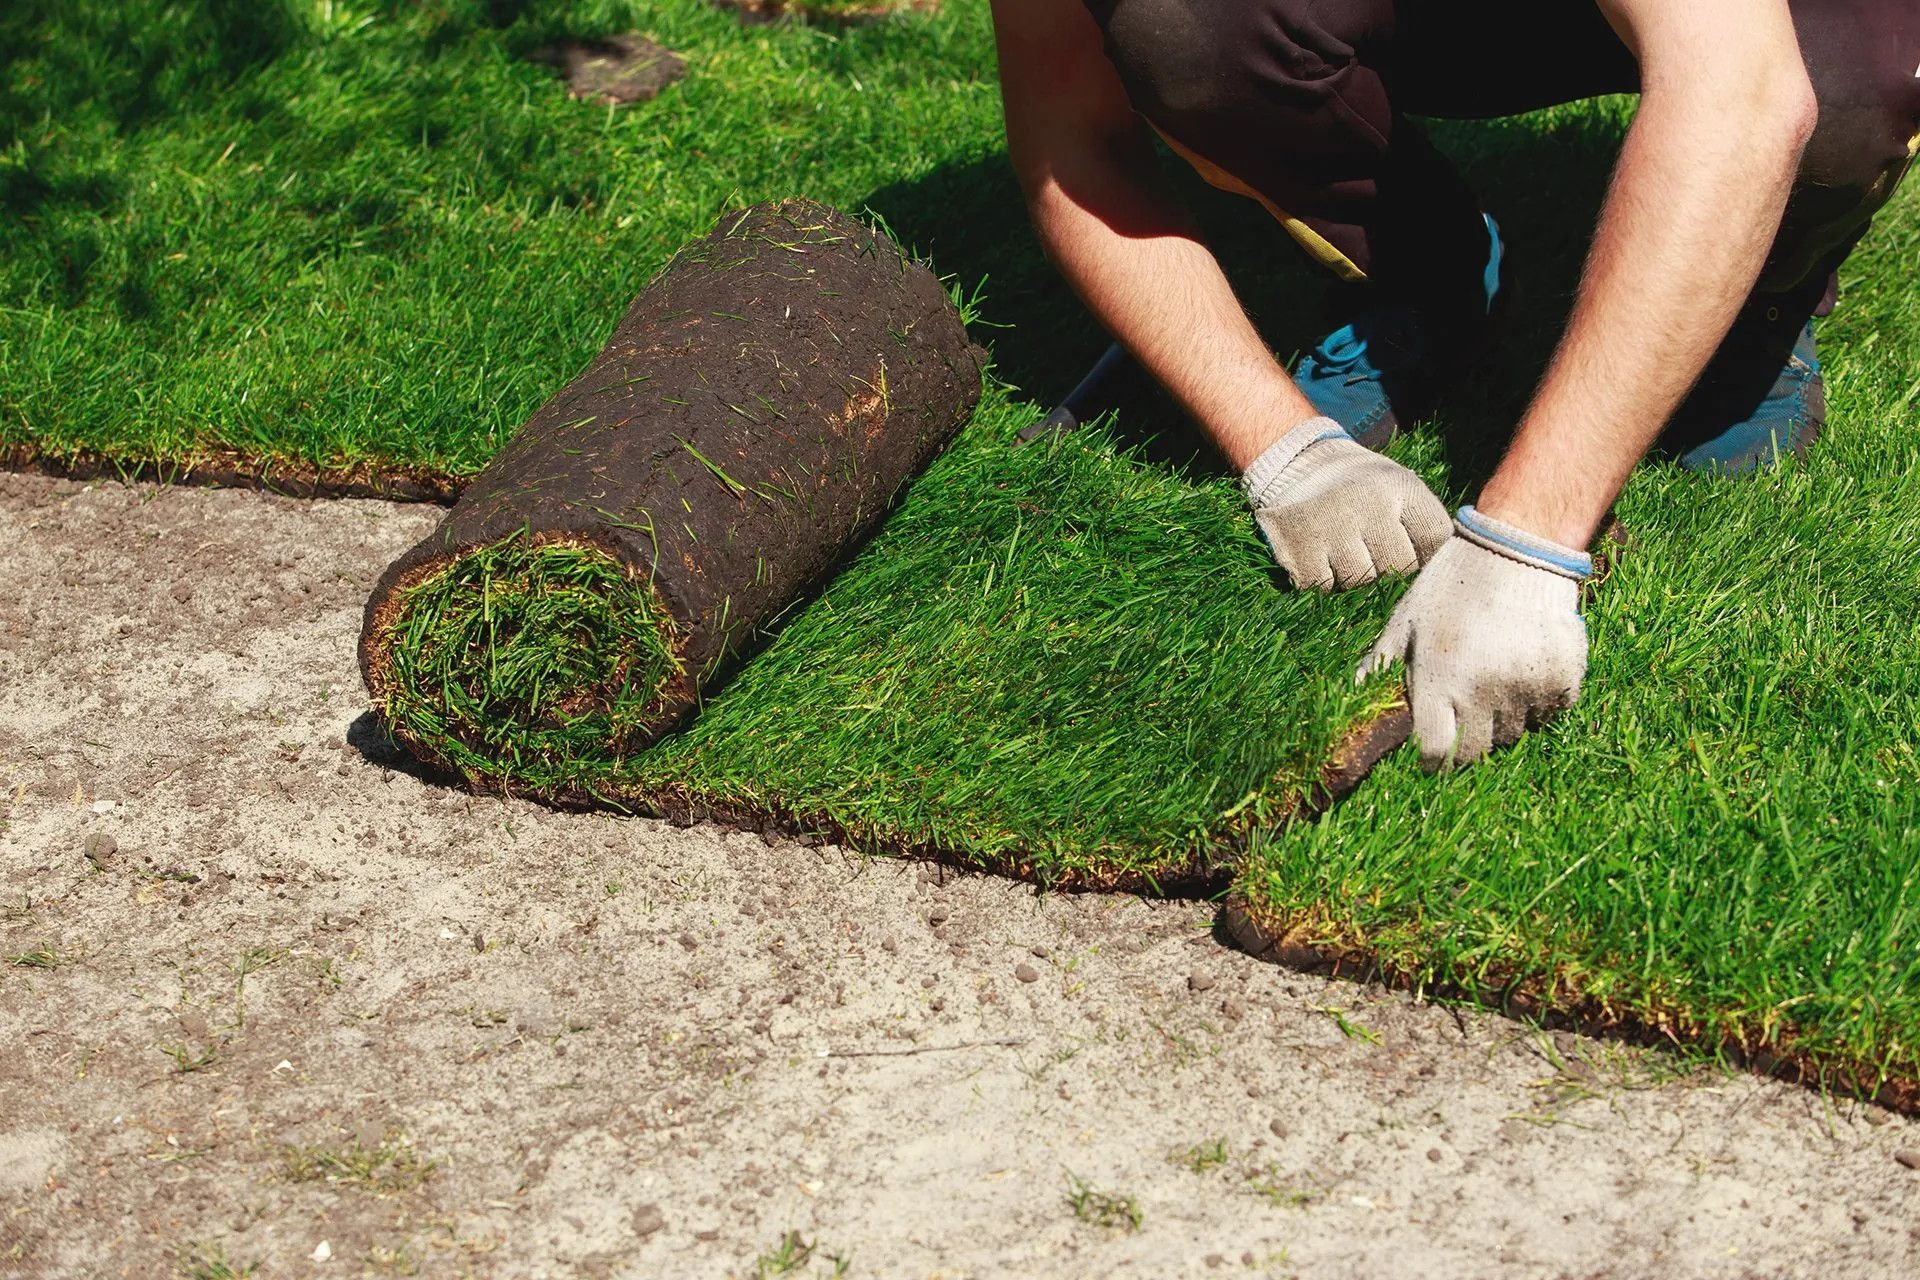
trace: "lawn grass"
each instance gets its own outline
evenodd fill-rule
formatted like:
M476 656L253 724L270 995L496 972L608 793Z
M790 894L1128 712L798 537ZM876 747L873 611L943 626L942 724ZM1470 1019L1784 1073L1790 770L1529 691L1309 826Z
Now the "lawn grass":
M881 535L773 638L684 734L607 775L605 791L825 817L867 842L930 845L1052 879L1163 881L1257 832L1234 889L1247 917L1309 951L1372 959L1411 981L1534 998L1704 1043L1783 1047L1861 1083L1920 1080L1920 571L1919 191L1909 185L1846 272L1842 311L1825 325L1830 431L1806 466L1741 484L1646 469L1621 499L1634 544L1588 610L1594 663L1578 709L1491 763L1437 780L1396 756L1322 821L1275 830L1343 734L1387 696L1345 682L1400 589L1318 599L1275 590L1237 496L1160 407L1138 404L1082 436L1013 451L1008 439L1071 384L1103 344L1033 249L1001 150L984 0L849 29L743 26L703 4L192 5L25 2L0 13L0 450L187 467L233 456L268 469L466 475L593 354L632 293L723 207L798 193L876 212L970 290L983 278L997 373L973 425L913 489ZM1439 131L1501 219L1530 292L1500 360L1395 450L1455 496L1482 477L1553 341L1627 105L1615 101ZM639 29L687 56L691 75L652 103L622 111L567 100L551 72L519 57L557 37ZM1202 215L1281 350L1314 328L1309 277L1254 213L1203 197Z
M363 468L466 474L478 469L528 413L599 349L615 317L671 252L729 207L801 193L855 209L880 188L987 151L998 102L978 4L936 21L913 15L860 27L752 26L696 0L662 4L243 0L19 0L0 14L0 447L188 467L236 454L288 473ZM690 59L690 77L647 105L624 109L568 100L554 71L523 56L567 35L596 35L639 28Z

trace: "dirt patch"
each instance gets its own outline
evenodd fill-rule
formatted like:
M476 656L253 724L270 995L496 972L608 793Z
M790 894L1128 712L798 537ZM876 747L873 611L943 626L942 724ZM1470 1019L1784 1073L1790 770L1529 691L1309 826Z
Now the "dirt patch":
M1742 1075L1682 1072L1665 1056L1265 964L1225 946L1208 905L1096 894L1042 896L1014 882L749 834L473 797L411 774L364 720L353 654L362 600L383 565L433 527L432 508L0 476L0 896L0 1273L47 1278L189 1274L495 1276L753 1276L805 1255L805 1274L978 1276L1857 1277L1913 1274L1916 1126L1887 1113Z
M716 7L735 12L745 23L764 24L788 20L844 25L858 25L882 21L906 12L930 13L939 10L941 0L782 0L711 0Z
M557 69L566 82L570 97L626 106L649 101L688 74L683 57L637 33L623 33L600 38L566 40L540 48L528 56L534 61Z

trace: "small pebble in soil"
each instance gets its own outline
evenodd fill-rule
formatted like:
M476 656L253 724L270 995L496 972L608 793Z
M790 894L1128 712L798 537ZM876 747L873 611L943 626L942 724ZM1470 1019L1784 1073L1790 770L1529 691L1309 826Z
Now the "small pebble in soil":
M551 1004L537 1003L518 1011L515 1019L517 1030L523 1035L535 1038L549 1038L560 1034L563 1029L558 1011Z
M1046 959L1050 958L1050 949L1043 945L1035 945L1030 948L1030 954L1039 959Z
M937 978L931 975L922 978L921 985L923 989L930 989L935 986L937 982Z
M1222 1011L1223 1017L1230 1021L1238 1021L1244 1018L1246 1010L1243 1002L1235 998L1229 998L1223 1002Z
M1284 1139L1289 1136L1289 1128L1282 1119L1276 1118L1270 1122L1269 1128L1275 1137Z
M689 933L682 933L678 939L679 944L685 949L690 952L698 950L698 941Z
M946 1003L945 997L941 996L936 996L930 1002L929 1006L932 1011L936 1012L940 1012L944 1010Z
M87 860L98 866L104 867L110 862L119 849L114 837L103 832L95 832L87 836L83 844L83 853Z
M644 1239L653 1235L666 1225L664 1215L658 1205L649 1203L638 1207L633 1211L631 1222L632 1228L636 1235Z
M1911 1170L1920 1170L1920 1149L1910 1148L1905 1148L1896 1152L1894 1157L1897 1163Z
M1443 1154L1439 1148L1430 1148L1426 1153L1426 1158L1431 1162L1440 1162L1443 1158Z
M1188 986L1191 991L1197 993L1212 989L1216 984L1216 979L1210 974L1197 970L1191 973L1188 978Z
M882 940L881 946L884 951L890 954L897 953L899 948L898 942L895 938L888 936Z
M1038 970L1028 963L1023 962L1016 966L1014 975L1021 983L1033 983L1040 977Z
M944 903L936 903L928 910L927 919L929 924L936 927L943 924L951 918L952 912L950 906Z
M1223 1254L1216 1253L1212 1253L1205 1256L1204 1261L1205 1265L1210 1269L1217 1269L1225 1264L1226 1260Z

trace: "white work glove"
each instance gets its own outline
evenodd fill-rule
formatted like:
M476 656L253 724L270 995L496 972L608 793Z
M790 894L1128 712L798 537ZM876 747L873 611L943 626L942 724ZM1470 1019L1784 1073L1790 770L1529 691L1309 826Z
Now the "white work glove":
M1452 527L1443 505L1413 472L1357 443L1332 419L1320 416L1299 425L1263 453L1241 476L1242 487L1273 555L1298 588L1327 590L1360 587L1384 575L1414 572L1447 542Z
M1404 661L1413 725L1424 767L1430 771L1465 765L1497 745L1505 746L1576 701L1587 664L1588 638L1578 610L1580 585L1592 572L1591 558L1466 507L1457 512L1452 539L1430 561L1399 603L1381 637L1355 675L1360 681L1396 660Z

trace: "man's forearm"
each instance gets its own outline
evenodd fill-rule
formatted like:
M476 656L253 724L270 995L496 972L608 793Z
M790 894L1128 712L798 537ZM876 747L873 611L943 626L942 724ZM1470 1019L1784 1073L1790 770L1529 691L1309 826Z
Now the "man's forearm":
M1255 331L1219 266L1179 206L1156 191L1155 158L1145 138L1121 145L1117 153L1090 158L1073 173L1043 175L1028 183L1028 199L1036 231L1049 256L1095 316L1201 424L1233 467L1244 469L1287 430L1316 414Z
M1608 197L1568 332L1507 456L1479 499L1482 512L1567 545L1585 546L1630 473L1710 360L1755 281L1780 220L1800 151L1812 126L1813 103L1796 53L1789 64L1774 56L1711 67L1653 68Z

